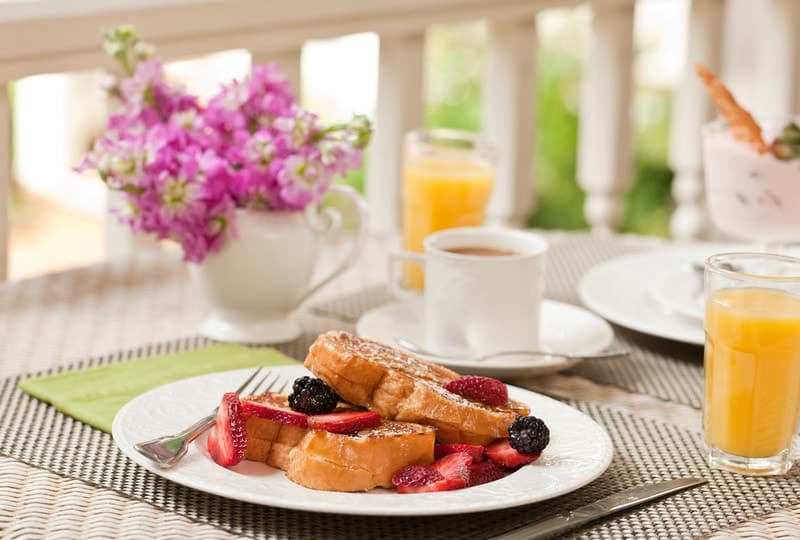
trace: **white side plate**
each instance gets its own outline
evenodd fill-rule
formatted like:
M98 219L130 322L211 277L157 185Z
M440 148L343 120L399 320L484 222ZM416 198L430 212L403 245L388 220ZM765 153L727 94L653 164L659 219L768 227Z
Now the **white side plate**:
M703 263L707 257L716 253L743 251L764 251L758 246L735 244L700 243L690 245L654 249L613 259L595 266L585 274L579 285L579 294L584 305L611 322L646 334L692 344L704 345L704 334L702 320L702 307L698 296L702 291L702 279L690 269L693 263Z

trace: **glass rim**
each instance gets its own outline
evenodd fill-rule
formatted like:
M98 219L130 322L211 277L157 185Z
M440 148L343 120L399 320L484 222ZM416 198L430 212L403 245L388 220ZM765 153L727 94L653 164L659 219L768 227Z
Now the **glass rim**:
M727 121L724 117L720 115L709 121L704 124L701 128L701 133L705 138L715 133L725 131L729 131L730 127Z
M789 122L800 124L800 113L794 113L787 115L782 115L779 117L772 116L764 119L757 119L762 131L767 131L771 128L778 126L782 127ZM731 130L730 124L725 117L720 114L719 115L703 124L700 129L702 136L707 137L717 133Z
M510 261L516 261L540 257L548 253L550 244L545 237L535 232L529 232L524 230L495 228L484 226L476 226L474 227L458 227L443 229L428 235L423 241L423 246L425 253L451 260L470 261L479 261L485 264L506 264ZM464 245L483 244L485 243L473 238L477 236L491 238L490 242L496 243L497 239L511 239L537 246L523 253L516 253L499 257L487 257L482 255L464 254L453 253L447 250ZM473 239L469 241L462 240L449 247L442 247L441 242L447 243L466 236ZM487 247L497 247L495 244Z
M728 277L742 279L766 281L777 283L800 283L800 258L787 255L759 252L729 252L712 255L708 257L705 262L705 267L707 271L715 272ZM792 275L774 275L760 274L740 271L730 265L735 263L735 259L744 257L768 259L777 262L782 262L798 266L797 273ZM727 268L722 265L728 264Z
M449 150L456 150L494 152L496 148L483 133L470 131L446 128L421 128L407 132L405 136L406 142L416 144L430 144L437 147L436 141L459 143L457 142L468 143L469 147L458 146L457 144L453 145L442 144L441 147Z

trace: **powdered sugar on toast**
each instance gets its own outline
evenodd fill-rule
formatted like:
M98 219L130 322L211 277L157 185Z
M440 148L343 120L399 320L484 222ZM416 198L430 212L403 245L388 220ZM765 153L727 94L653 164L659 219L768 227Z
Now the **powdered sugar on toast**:
M319 336L310 349L304 364L308 369L331 386L344 400L379 412L385 418L434 426L437 430L437 441L448 443L486 444L496 438L507 436L507 429L517 416L529 412L524 404L512 401L503 406L490 406L467 399L445 389L445 384L459 377L455 372L379 342L355 336L346 332L329 332Z

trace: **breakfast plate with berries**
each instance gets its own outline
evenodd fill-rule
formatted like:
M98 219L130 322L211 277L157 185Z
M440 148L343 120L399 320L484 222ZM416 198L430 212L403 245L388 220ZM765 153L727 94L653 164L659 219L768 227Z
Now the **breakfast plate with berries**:
M243 397L229 391L248 377L253 370L236 370L189 378L156 388L127 403L114 419L112 431L115 442L127 457L161 477L201 491L252 503L297 510L360 515L439 515L484 511L523 505L549 499L582 487L602 474L612 461L613 448L607 432L590 417L556 400L486 377L461 376L445 368L343 333L320 336L309 356L319 360L302 365L269 368L284 384L287 394L269 393ZM165 434L178 432L219 405L215 426L193 442L185 458L172 468L161 468L135 450L135 444ZM379 368L385 370L381 380L363 395L361 382L373 377ZM390 394L405 384L401 397L393 401ZM435 417L446 408L447 416Z

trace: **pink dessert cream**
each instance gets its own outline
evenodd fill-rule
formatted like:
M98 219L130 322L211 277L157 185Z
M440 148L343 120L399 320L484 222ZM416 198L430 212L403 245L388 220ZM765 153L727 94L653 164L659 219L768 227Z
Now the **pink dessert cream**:
M791 243L800 242L800 159L779 159L771 152L759 154L751 146L736 140L725 122L721 120L708 124L704 129L703 148L706 195L709 212L713 224L724 233L746 240L771 243Z

